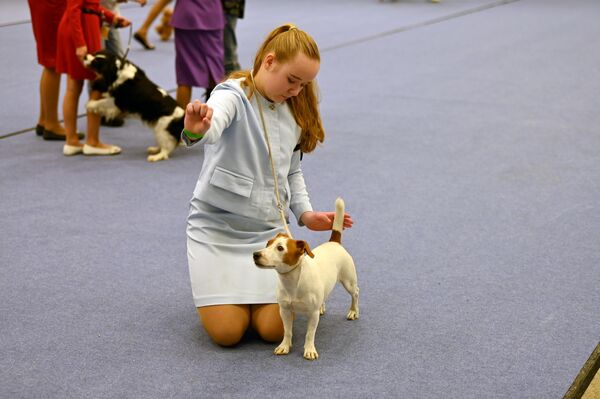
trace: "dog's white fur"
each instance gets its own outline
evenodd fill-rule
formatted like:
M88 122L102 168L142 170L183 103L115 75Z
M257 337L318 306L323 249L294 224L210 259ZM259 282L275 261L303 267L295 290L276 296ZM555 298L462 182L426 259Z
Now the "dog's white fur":
M293 240L289 236L280 233L270 241L265 249L254 253L254 261L257 267L262 268L275 269L278 273L279 279L277 298L284 327L284 337L282 342L273 352L278 355L288 354L292 345L292 329L295 312L303 313L308 316L307 330L304 347L304 359L316 360L318 356L314 341L319 318L325 311L325 302L338 280L353 298L346 319L355 321L359 316L357 275L353 259L340 243L344 216L344 201L339 197L336 202L336 212L330 241L320 245L311 252L306 242Z

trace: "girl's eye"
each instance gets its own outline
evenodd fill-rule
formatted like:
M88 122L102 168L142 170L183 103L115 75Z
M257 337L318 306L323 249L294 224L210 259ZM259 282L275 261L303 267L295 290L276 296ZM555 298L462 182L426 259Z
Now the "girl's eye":
M277 248L278 251L283 251L284 249L280 244Z
M290 84L294 84L295 82L295 81L288 77L288 81Z

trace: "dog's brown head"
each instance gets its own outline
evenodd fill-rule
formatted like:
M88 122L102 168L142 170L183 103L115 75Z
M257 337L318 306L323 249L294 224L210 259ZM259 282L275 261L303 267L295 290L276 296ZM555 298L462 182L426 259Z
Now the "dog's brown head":
M311 251L307 242L302 240L293 240L287 234L279 233L277 236L267 242L266 248L260 251L254 252L253 257L256 266L260 268L271 268L275 269L280 273L286 273L298 266L302 257L306 254L312 258L314 255Z

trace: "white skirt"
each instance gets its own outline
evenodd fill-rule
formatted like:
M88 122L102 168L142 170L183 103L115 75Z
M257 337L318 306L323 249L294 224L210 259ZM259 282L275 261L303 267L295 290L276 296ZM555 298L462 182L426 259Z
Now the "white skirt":
M187 227L187 250L189 270L194 303L196 307L225 304L253 304L276 303L277 272L273 270L258 269L253 262L253 252L265 247L267 242L279 232L284 232L281 224L276 221L267 222L249 218L227 212L203 202L193 199L190 205Z

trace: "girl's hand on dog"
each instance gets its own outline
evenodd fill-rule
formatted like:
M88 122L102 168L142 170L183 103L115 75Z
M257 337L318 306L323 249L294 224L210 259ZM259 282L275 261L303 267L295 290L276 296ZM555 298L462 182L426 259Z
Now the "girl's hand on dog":
M187 104L184 122L184 128L192 133L204 135L209 128L210 128L213 111L211 107L206 104L201 103L197 98L194 102Z
M332 229L335 212L319 212L310 211L303 213L300 219L303 224L311 230L316 231L324 231ZM344 213L344 220L343 224L344 228L351 228L353 224L353 221L349 214Z
M82 61L83 61L88 52L87 50L87 46L83 46L76 48L76 56Z

